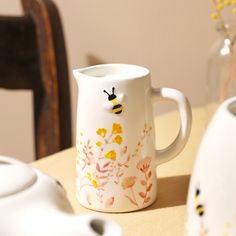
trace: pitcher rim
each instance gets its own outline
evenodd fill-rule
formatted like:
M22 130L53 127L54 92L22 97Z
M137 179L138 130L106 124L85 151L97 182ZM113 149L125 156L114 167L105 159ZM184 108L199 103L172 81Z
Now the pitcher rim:
M234 97L231 97L222 102L223 103L219 106L218 113L221 109L225 111L226 112L224 113L235 119L236 117L236 96L232 96Z
M108 63L106 64L102 64L94 65L83 68L81 68L73 69L73 73L75 77L79 75L83 75L85 77L92 79L102 78L105 79L110 75L108 73L106 77L106 74L103 70L103 75L100 76L96 75L97 76L92 75L91 70L98 69L98 70L102 68L102 69L106 68L111 70L111 69L115 70L119 69L121 71L128 73L126 75L124 72L124 75L118 79L121 80L133 80L145 77L149 75L150 73L149 69L148 69L145 67L133 64L117 63ZM127 69L127 67L129 69L129 73ZM133 73L130 72L132 71Z

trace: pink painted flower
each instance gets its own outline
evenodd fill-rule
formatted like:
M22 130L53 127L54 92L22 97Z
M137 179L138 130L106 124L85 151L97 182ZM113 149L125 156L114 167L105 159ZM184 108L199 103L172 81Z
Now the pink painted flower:
M122 188L125 189L132 188L136 182L137 181L137 177L135 176L129 176L125 178L124 178L122 182Z
M141 171L144 173L146 173L150 166L150 163L152 158L148 156L145 157L145 158L139 161L136 167Z
M108 198L105 203L106 208L112 207L113 203L114 205L115 197L113 196L109 198Z

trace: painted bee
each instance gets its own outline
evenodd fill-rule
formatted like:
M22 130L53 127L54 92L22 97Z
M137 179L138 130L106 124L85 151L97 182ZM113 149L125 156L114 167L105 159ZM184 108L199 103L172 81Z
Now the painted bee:
M109 94L105 89L104 91L108 96L108 100L104 105L105 108L112 111L112 112L116 114L120 114L121 113L123 109L123 105L121 103L123 99L123 94L119 94L117 97L114 93L115 89L113 86L112 90L112 94Z
M197 214L201 217L203 216L205 211L204 206L205 205L200 204L199 197L200 193L200 189L198 188L196 188L195 195L195 210Z

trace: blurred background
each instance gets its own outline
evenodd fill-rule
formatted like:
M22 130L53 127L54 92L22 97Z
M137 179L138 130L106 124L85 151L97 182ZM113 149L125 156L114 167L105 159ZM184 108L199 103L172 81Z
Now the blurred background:
M206 66L209 50L216 37L215 24L210 18L212 7L211 1L190 1L186 0L172 1L146 0L72 0L68 1L62 0L54 0L59 10L63 24L69 65L72 112L72 121L73 143L75 143L75 131L77 88L72 75L72 69L100 63L125 63L142 65L150 69L152 76L152 83L154 87L171 87L181 90L189 99L192 106L199 106L205 103L205 88ZM32 102L32 94L27 91L14 92L0 89L0 107L1 111L0 120L0 153L28 161L34 161L33 120L33 115L31 110ZM21 4L19 0L0 0L0 15L22 15ZM174 108L168 104L167 108L161 105L158 109L161 113Z

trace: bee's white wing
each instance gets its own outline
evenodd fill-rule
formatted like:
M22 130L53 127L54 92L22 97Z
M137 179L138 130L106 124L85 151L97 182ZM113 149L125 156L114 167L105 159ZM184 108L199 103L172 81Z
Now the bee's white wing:
M125 94L121 94L117 95L117 102L120 103L123 101L125 96L123 95Z
M110 101L106 101L105 103L104 101L103 107L107 110L112 110L113 105Z

